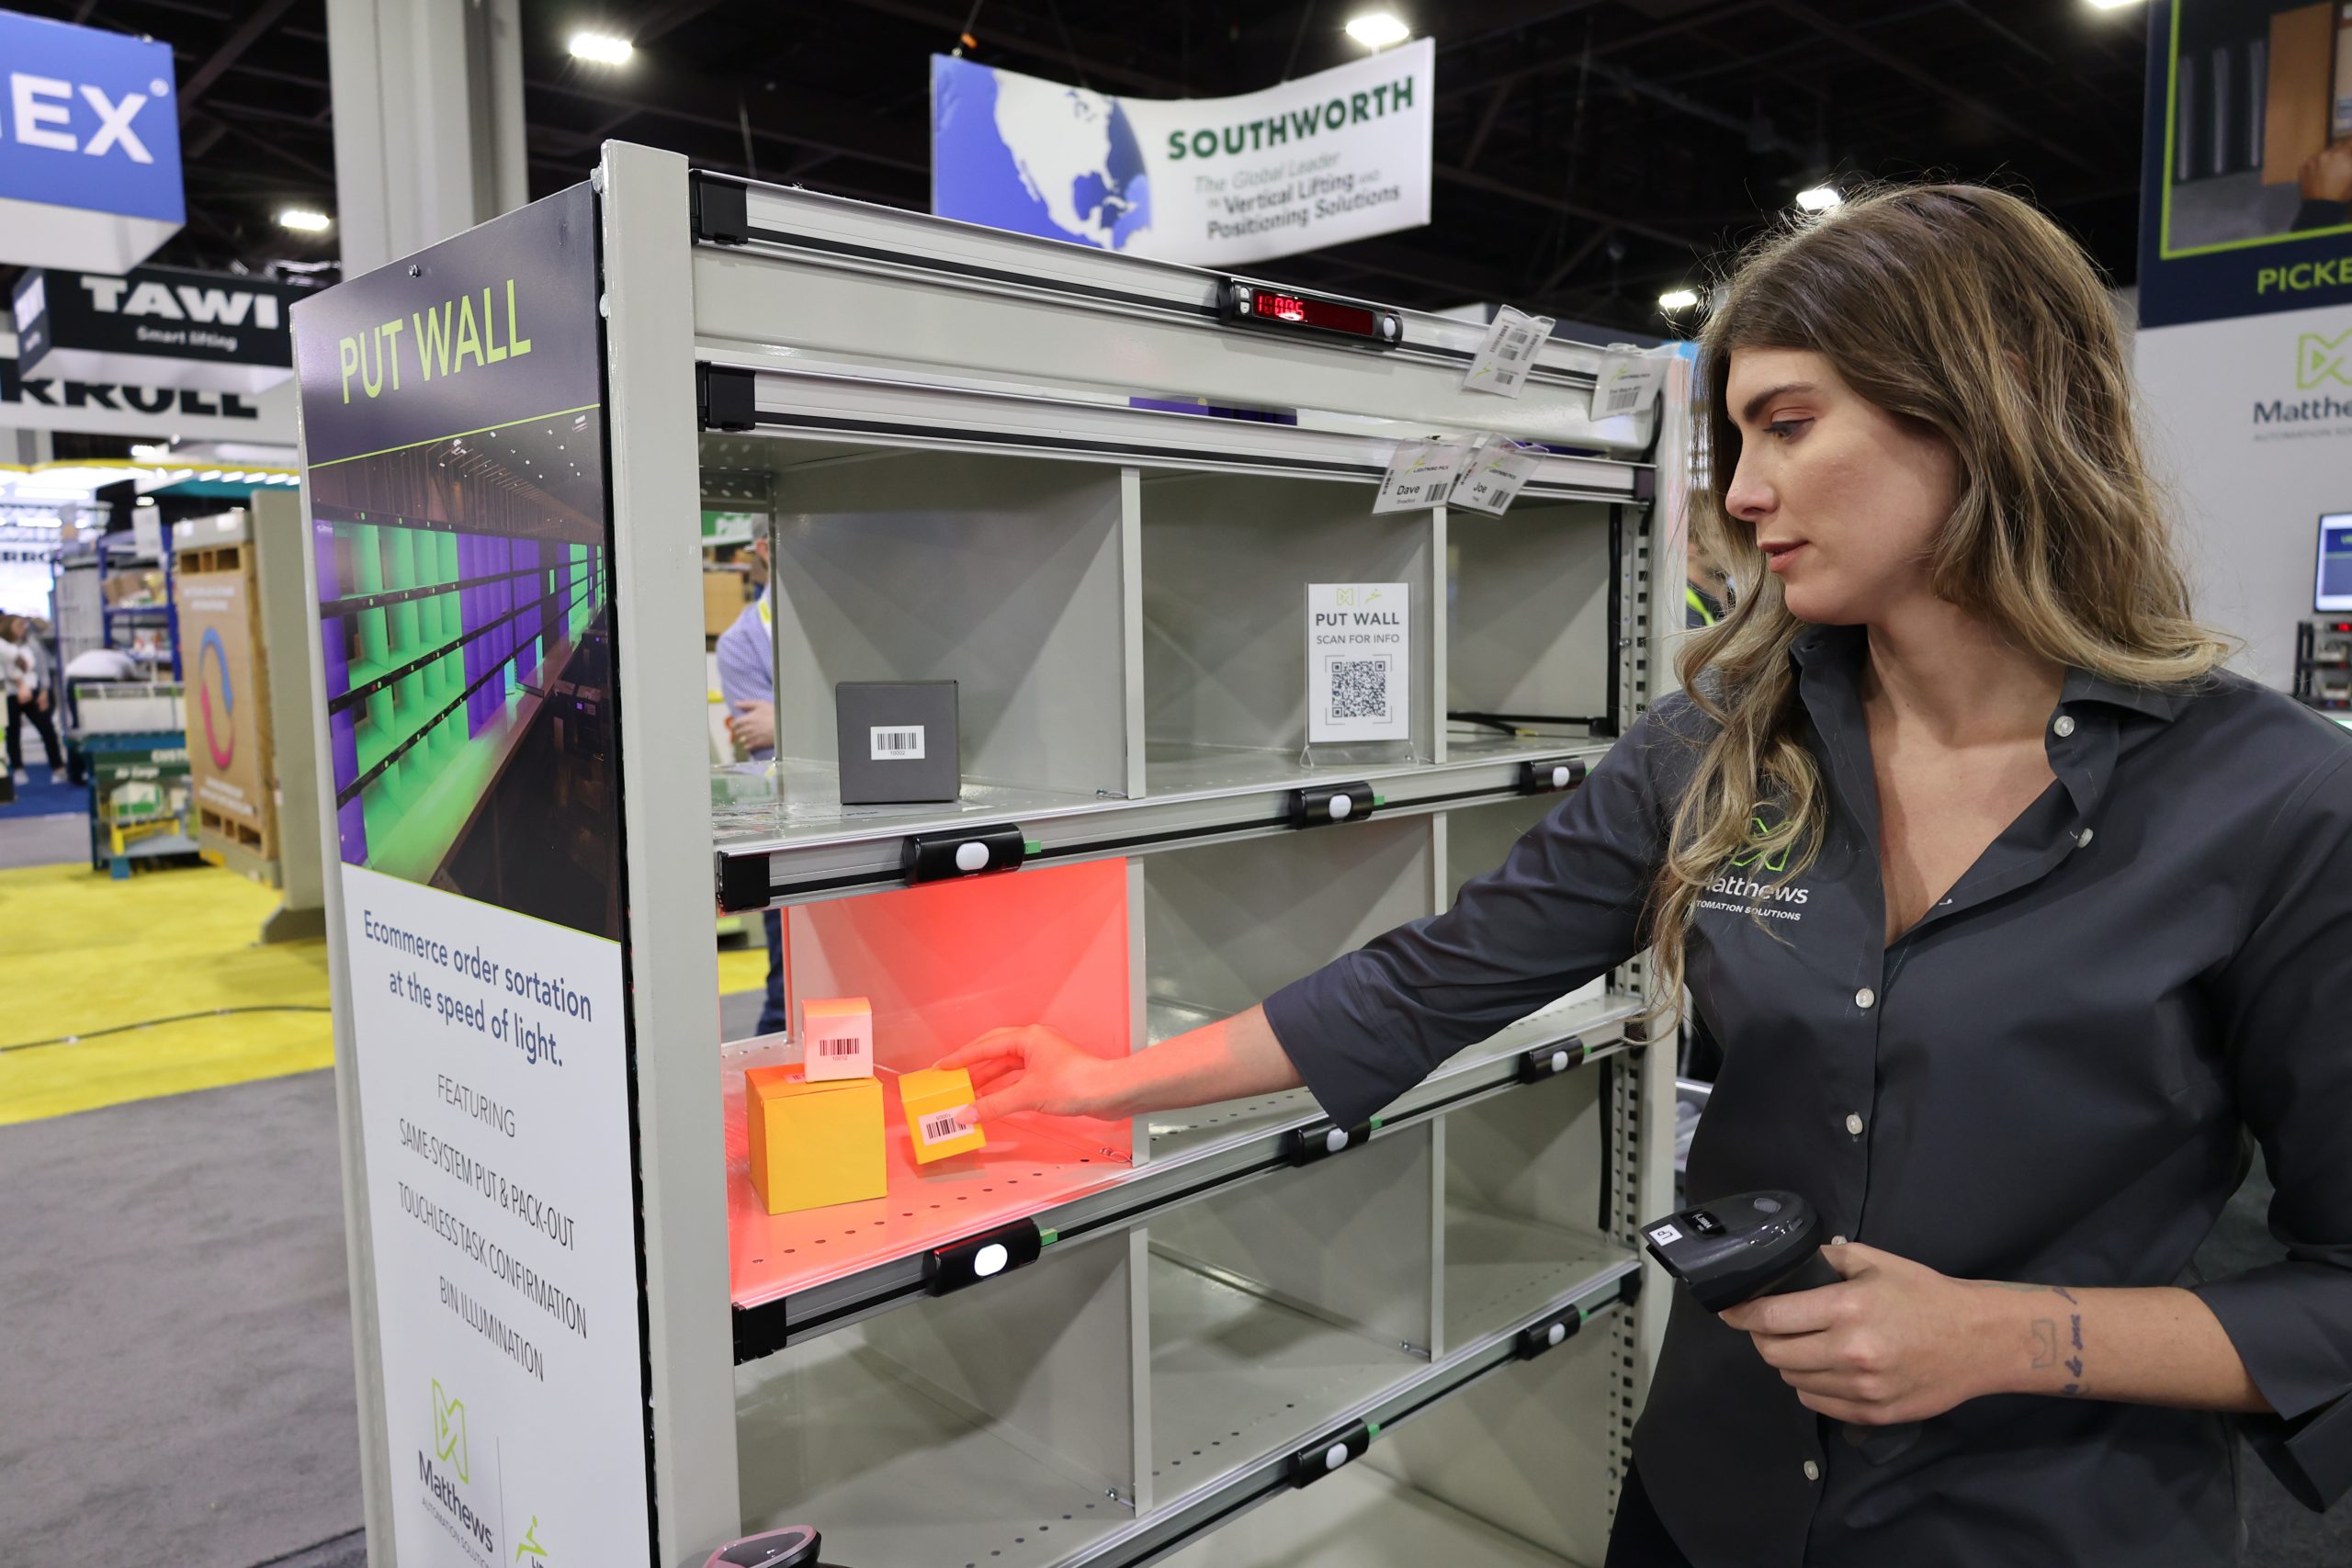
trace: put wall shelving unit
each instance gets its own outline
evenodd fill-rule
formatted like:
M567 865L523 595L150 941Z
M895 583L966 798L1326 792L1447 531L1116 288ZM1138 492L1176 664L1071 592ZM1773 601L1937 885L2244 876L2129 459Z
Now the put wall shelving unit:
M1397 923L1441 910L1577 782L1651 699L1678 618L1653 614L1652 580L1679 581L1680 365L1661 408L1593 420L1600 349L1549 344L1517 401L1462 390L1482 327L1405 310L1396 347L1271 336L1218 318L1225 276L695 172L674 156L609 143L599 169L619 750L651 1468L661 1562L685 1568L736 1532L800 1521L824 1531L827 1561L875 1568L1451 1561L1464 1567L1599 1562L1664 1312L1634 1227L1672 1200L1672 1053L1645 1044L1638 961L1468 1048L1363 1125L1335 1126L1303 1091L1114 1122L1015 1116L989 1125L987 1152L918 1169L896 1124L886 1199L770 1216L748 1183L742 1073L799 1056L791 1036L715 1043L709 913L783 908L794 998L868 996L885 1084L996 1024L1041 1021L1110 1055L1229 1014ZM711 772L707 763L698 514L714 504L763 513L772 531L779 762ZM1312 582L1405 582L1412 625L1408 740L1306 746L1306 588ZM946 806L844 807L833 747L835 682L958 681L964 790ZM1551 453L1506 517L1371 509L1399 440L1486 431L1545 444ZM1012 1266L978 1277L990 1245Z

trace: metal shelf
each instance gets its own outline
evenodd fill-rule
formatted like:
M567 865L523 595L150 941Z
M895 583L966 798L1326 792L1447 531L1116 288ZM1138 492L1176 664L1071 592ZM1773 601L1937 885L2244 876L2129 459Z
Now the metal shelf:
M1239 1521L1162 1561L1161 1568L1421 1568L1433 1562L1451 1568L1570 1568L1569 1562L1408 1483L1367 1466L1351 1466L1276 1507L1251 1511Z
M751 1361L925 1296L924 1260L930 1250L1023 1220L1066 1240L1134 1224L1161 1212L1291 1165L1291 1134L1325 1120L1306 1090L1216 1105L1148 1122L1148 1158L1131 1165L1055 1141L1049 1131L1023 1121L978 1160L958 1160L934 1172L895 1170L889 1198L793 1214L768 1216L750 1188L741 1109L741 1068L781 1055L780 1041L729 1046L728 1155L737 1361ZM1517 1088L1526 1054L1573 1039L1582 1041L1588 1065L1627 1044L1626 1023L1642 1010L1631 998L1606 997L1543 1009L1460 1055L1387 1108L1370 1134L1374 1140ZM1159 1010L1155 1027L1188 1027L1206 1020Z
M1542 1310L1431 1362L1375 1395L1359 1400L1319 1421L1300 1424L1291 1443L1271 1457L1232 1468L1192 1490L1163 1496L1152 1511L1126 1530L1063 1561L1072 1568L1120 1568L1154 1560L1265 1502L1285 1499L1281 1514L1290 1513L1290 1495L1297 1486L1291 1454L1320 1444L1362 1424L1373 1429L1374 1448L1389 1433L1408 1426L1413 1417L1521 1360L1520 1336L1524 1329L1555 1316L1573 1316L1581 1325L1627 1302L1638 1289L1639 1265L1631 1253L1622 1253L1583 1275ZM1300 1317L1308 1344L1319 1339L1335 1348L1341 1331ZM1353 1464L1315 1483L1310 1497L1349 1473ZM1447 1539L1447 1560L1452 1562L1458 1543ZM1360 1554L1332 1560L1358 1563Z
M1485 324L1364 302L1402 320L1401 343L1388 350L1337 341L1276 337L1219 319L1218 298L1233 276L695 171L693 298L698 347L734 349L744 363L825 363L838 356L859 367L933 378L951 368L972 387L1095 387L1123 401L1132 393L1462 429L1481 429L1591 449L1641 453L1650 446L1657 417L1652 410L1594 421L1590 400L1604 351L1555 340L1544 344L1518 400L1465 391L1464 376L1486 334Z
M981 1418L955 1395L851 1336L806 1352L793 1366L739 1379L745 1529L813 1522L842 1559L911 1568L1123 1568L1152 1560L1296 1485L1292 1456L1362 1424L1385 1434L1520 1358L1521 1330L1557 1315L1583 1321L1621 1305L1638 1273L1632 1255L1598 1258L1528 1314L1435 1361L1379 1344L1166 1258L1148 1259L1147 1293L1154 1340L1151 1372L1154 1500L1140 1512L1078 1478L1016 1432Z
M1241 782L1134 800L1103 798L1083 801L1048 792L967 784L962 800L949 805L828 816L822 783L801 786L796 808L794 780L815 776L830 765L792 765L785 773L786 800L772 808L731 800L720 819L729 828L716 844L722 909L731 911L901 885L901 849L908 836L967 830L977 819L1018 826L1031 847L1024 863L1055 863L1292 831L1291 799L1296 790L1365 782L1383 797L1376 815L1420 814L1456 805L1519 797L1524 764L1582 761L1589 769L1607 754L1607 740L1532 737L1475 741L1460 761L1309 769L1293 755L1267 752L1226 752L1217 764ZM755 831L751 823L764 816L775 829Z
M871 370L763 364L752 351L714 346L706 360L705 431L732 436L766 436L808 444L756 466L786 467L831 460L848 450L876 446L956 449L1164 470L1220 472L1378 485L1401 442L1421 434L1333 430L1224 418L1035 392L976 389L914 378L884 379ZM1520 499L1646 502L1655 495L1655 466L1628 458L1555 453L1544 456ZM747 465L741 439L707 454L714 468ZM718 412L732 399L733 412Z

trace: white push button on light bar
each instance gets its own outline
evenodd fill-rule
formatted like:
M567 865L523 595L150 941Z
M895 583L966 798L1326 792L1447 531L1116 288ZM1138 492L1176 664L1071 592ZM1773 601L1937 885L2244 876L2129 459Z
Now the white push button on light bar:
M973 1268L975 1275L981 1278L991 1277L1004 1270L1010 1260L1009 1250L1001 1243L989 1243L979 1249L974 1258Z
M1563 1343L1568 1335L1564 1322L1556 1322L1550 1326L1546 1337L1548 1346L1556 1347Z
M959 872L975 873L985 869L989 863L989 855L986 845L977 840L959 845L956 851L955 863Z
M1352 798L1344 795L1331 796L1329 801L1329 811L1331 819L1335 821L1343 819L1349 816L1352 809Z
M1550 1064L1553 1072L1557 1073L1566 1071L1570 1065L1568 1053L1564 1050L1556 1050L1552 1055Z
M1554 767L1551 776L1553 787L1556 789L1566 788L1570 781L1570 773L1567 765L1560 764Z
M1324 1456L1326 1472L1334 1471L1347 1463L1351 1456L1345 1442L1332 1444Z
M1324 1142L1327 1153L1335 1154L1343 1150L1349 1145L1350 1134L1346 1129L1334 1128L1327 1133Z

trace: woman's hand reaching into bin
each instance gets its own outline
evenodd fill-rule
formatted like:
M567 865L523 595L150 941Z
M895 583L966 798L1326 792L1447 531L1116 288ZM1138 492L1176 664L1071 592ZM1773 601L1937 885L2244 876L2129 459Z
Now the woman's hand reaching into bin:
M1025 1111L1057 1116L1120 1117L1269 1093L1299 1087L1304 1083L1258 1007L1232 1018L1194 1030L1133 1055L1112 1057L1097 1055L1042 1024L994 1029L936 1063L937 1067L968 1069L979 1096L971 1113L978 1123Z

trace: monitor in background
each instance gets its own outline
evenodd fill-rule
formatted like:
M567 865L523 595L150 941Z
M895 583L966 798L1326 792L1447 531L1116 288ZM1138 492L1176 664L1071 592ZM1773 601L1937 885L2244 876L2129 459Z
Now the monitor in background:
M2352 612L2352 511L2324 515L2319 519L2314 609L2320 613Z

